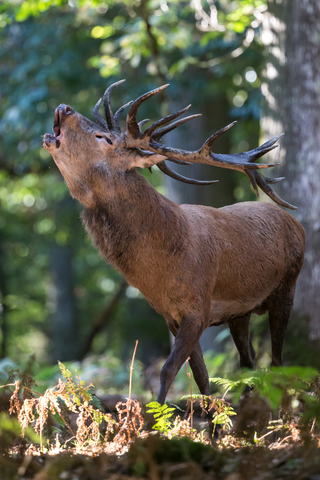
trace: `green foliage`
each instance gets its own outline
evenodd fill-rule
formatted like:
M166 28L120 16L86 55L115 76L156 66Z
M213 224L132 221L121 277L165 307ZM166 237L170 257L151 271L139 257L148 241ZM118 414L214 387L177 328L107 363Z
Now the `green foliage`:
M222 429L225 430L231 429L233 425L231 418L231 417L236 415L236 413L231 405L226 403L223 399L215 399L214 405L215 411L213 415L213 419L212 419L215 429L217 425L221 425Z
M315 398L312 394L315 380L319 375L315 369L296 366L291 367L273 367L271 371L266 370L254 371L248 376L249 371L233 377L233 379L211 378L210 381L224 387L224 396L231 390L236 390L233 396L234 401L237 402L245 387L255 388L255 391L259 393L269 404L272 409L276 409L280 407L284 399L288 397L291 399L291 407L297 406L296 399L305 402L312 407Z
M153 416L156 421L152 428L162 433L167 434L172 426L172 419L175 408L170 407L166 404L160 405L158 402L154 401L145 405L149 408L146 413L153 413Z
M246 385L250 387L253 387L254 385L253 381L254 377L244 378L239 379L241 380L232 380L224 378L218 377L212 377L209 381L218 385L222 385L225 389L224 396L228 393L228 391L237 387L242 386L242 387Z
M75 405L80 406L84 402L92 403L92 393L94 388L92 384L85 386L87 383L78 376L76 376L76 384L73 380L71 372L65 367L65 365L60 362L58 362L60 370L64 379L66 380L66 392L71 396Z
M5 412L0 412L0 448L3 453L3 447L8 446L14 441L18 441L21 434L21 426L20 426L17 418L8 417L10 416ZM38 444L40 443L40 438L38 434L36 434L30 425L25 431L25 436L28 442Z
M212 418L212 422L215 430L218 424L222 430L228 430L233 427L233 423L230 417L237 415L233 408L230 404L225 401L224 397L220 399L212 396L208 396L197 394L192 394L192 399L190 395L181 397L184 399L188 399L188 401L193 401L199 400L201 407L203 411L208 412L213 411ZM224 379L217 378L215 383L222 385L227 385L229 386L235 382L228 380L223 381ZM209 379L212 381L214 379Z

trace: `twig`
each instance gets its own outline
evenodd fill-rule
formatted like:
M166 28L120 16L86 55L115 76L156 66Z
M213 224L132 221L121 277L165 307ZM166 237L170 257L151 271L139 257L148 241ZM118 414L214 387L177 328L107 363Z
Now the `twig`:
M128 397L129 402L131 401L132 385L132 379L134 360L138 343L138 340L136 340L134 351L133 353L132 360L130 368L130 372L129 387L129 399Z
M280 428L275 428L277 429L274 429L268 432L257 439L259 441L272 434L273 433L274 433L280 430Z
M30 392L40 396L42 396L44 395L31 389L22 385L19 387L22 388ZM11 386L16 386L16 384L14 383L12 384L8 384L0 386L0 388L3 388Z
M189 363L190 357L188 357L186 361L186 372L189 379L190 397L190 401L191 405L190 410L190 422L191 430L193 430L193 404L192 391L191 374L188 370Z
M75 434L64 418L59 412L54 405L55 410L63 421L64 423L70 431L72 433L73 437L77 436Z
M279 447L282 443L290 438L292 438L292 435L290 435L281 440L279 444L278 443Z

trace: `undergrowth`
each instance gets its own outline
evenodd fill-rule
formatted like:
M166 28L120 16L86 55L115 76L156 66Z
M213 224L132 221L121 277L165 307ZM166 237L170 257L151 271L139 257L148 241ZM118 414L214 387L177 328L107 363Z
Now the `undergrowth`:
M272 372L264 370L242 374L236 378L223 379L215 377L211 379L213 385L220 390L219 396L210 396L196 395L192 392L191 379L187 364L187 374L189 378L190 393L181 400L187 400L187 414L175 405L161 405L154 401L147 404L146 414L153 417L153 426L151 431L147 428L142 406L137 399L132 399L132 377L136 345L130 369L129 394L126 400L115 405L115 412L107 412L95 394L93 384L88 385L77 376L73 377L71 373L63 364L59 363L61 374L57 385L41 393L36 391L31 376L25 375L1 387L15 387L10 399L9 413L17 418L22 438L27 433L28 440L24 444L25 453L32 455L68 453L78 453L93 456L103 453L121 455L127 452L136 439L149 437L155 434L171 439L175 438L188 437L194 442L205 444L211 444L208 434L204 428L194 428L195 420L195 405L212 423L212 430L215 434L214 444L217 448L266 447L270 449L281 448L290 444L303 444L314 441L319 445L320 441L318 424L320 417L320 407L319 403L320 385L318 373L314 369L294 367L276 369ZM4 428L10 429L3 413L1 417L0 435ZM17 446L12 444L6 451L11 454L16 451ZM10 378L19 375L19 371L15 371Z

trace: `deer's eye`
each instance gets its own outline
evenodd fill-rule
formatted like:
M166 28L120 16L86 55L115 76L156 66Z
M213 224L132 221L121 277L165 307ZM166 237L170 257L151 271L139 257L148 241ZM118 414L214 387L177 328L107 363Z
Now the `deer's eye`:
M108 144L112 145L113 143L110 138L107 137L102 135L96 134L95 133L96 138L105 140Z

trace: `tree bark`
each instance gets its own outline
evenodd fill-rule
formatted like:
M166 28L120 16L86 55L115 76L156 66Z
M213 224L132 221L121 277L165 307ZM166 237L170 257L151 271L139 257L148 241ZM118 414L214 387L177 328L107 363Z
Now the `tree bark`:
M275 159L280 159L283 164L281 173L287 178L278 188L281 196L299 208L294 214L306 229L306 252L304 265L298 281L294 308L297 314L309 318L309 335L311 340L320 339L320 297L319 293L320 277L320 107L320 0L284 0L280 1L268 0L269 11L265 16L264 29L262 39L269 51L267 62L265 80L262 89L266 102L266 110L262 123L262 127L268 137L281 132L285 133L280 153L276 154Z
M51 254L52 258L51 267L51 273L52 283L50 292L53 309L51 316L52 362L60 361L63 362L77 359L79 347L78 343L79 337L79 326L76 309L76 304L74 291L73 260L73 250L71 245L54 242L52 246ZM70 211L74 209L74 203L70 198L66 197L56 205L55 213L56 221L58 227L62 225L69 220Z
M53 283L51 292L54 309L51 317L52 333L52 360L54 364L57 361L67 361L76 360L78 353L78 325L75 307L74 288L72 269L72 250L70 246L54 243L52 250L52 277Z
M1 299L0 306L0 334L1 338L0 345L0 359L6 358L7 353L8 329L7 308L5 300L7 293L7 287L5 267L4 265L5 261L5 253L2 247L3 236L0 230L0 301Z

